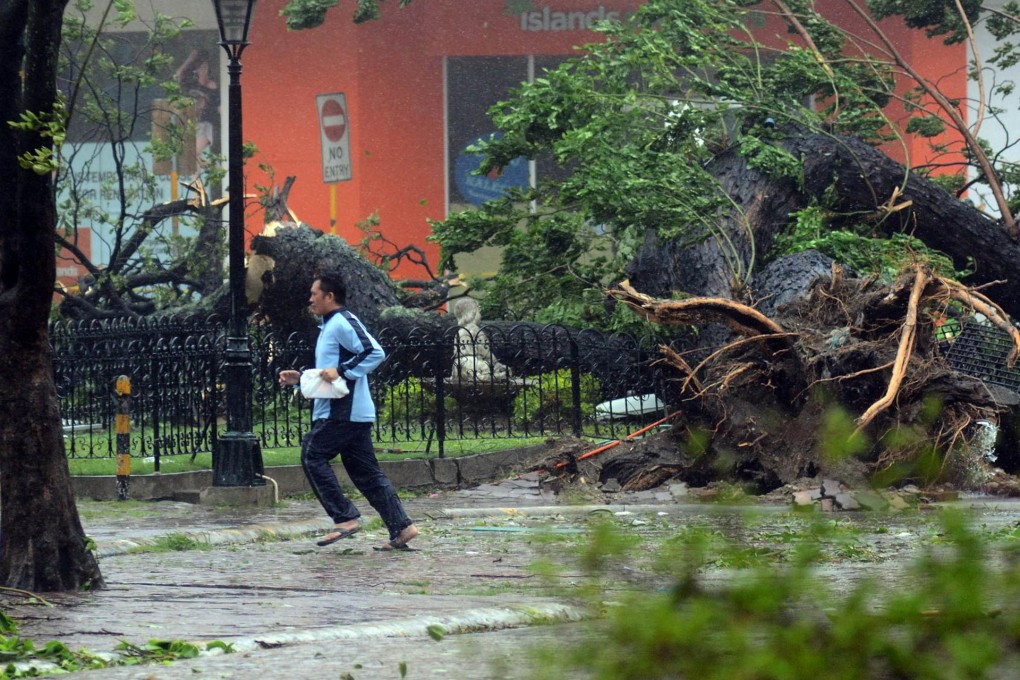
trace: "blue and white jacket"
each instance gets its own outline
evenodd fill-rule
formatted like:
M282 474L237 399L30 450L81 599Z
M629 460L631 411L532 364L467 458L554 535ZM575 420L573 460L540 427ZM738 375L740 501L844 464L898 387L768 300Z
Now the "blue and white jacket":
M376 413L369 386L367 375L383 361L385 354L378 342L367 330L362 322L346 308L341 308L323 317L315 351L315 364L317 368L336 368L341 378L345 380L350 394L343 399L315 399L312 419L326 419L349 422L374 422Z

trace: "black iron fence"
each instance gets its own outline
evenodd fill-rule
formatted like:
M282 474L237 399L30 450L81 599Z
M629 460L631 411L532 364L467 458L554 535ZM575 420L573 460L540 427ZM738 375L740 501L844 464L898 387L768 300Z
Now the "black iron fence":
M637 337L530 324L499 323L481 327L427 328L378 335L388 357L372 375L372 388L378 412L375 435L382 448L400 449L405 442L441 457L447 441L484 438L523 438L571 434L619 439L642 425L663 417L667 378L655 363L656 353ZM129 321L54 324L50 329L55 375L69 457L112 457L117 453L114 420L117 404L114 388L116 377L126 374L132 381L132 456L155 457L211 452L224 426L224 328L207 320ZM312 349L301 335L282 337L257 327L252 329L253 373L253 428L264 449L297 446L310 424L311 404L294 390L277 387L278 370L312 365Z

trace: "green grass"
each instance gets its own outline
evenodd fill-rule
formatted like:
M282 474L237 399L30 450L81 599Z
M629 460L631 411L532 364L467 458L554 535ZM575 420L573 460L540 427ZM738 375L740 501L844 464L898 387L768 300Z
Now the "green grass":
M212 550L213 546L209 543L200 541L184 534L176 533L172 533L157 538L150 545L139 546L130 552L178 552L198 550Z
M545 442L548 438L530 437L532 438L485 439L446 441L443 455L450 458L528 447ZM398 447L387 444L377 444L377 456L380 461L394 461L438 457L435 445L426 453L426 442L402 442ZM193 461L190 455L160 456L160 473L188 472L212 469L211 453L198 454ZM74 458L68 460L70 472L73 476L114 475L116 471L116 461L114 457L106 458ZM300 464L300 446L262 450L263 465L267 468ZM155 473L155 460L151 457L131 457L131 475L146 475Z

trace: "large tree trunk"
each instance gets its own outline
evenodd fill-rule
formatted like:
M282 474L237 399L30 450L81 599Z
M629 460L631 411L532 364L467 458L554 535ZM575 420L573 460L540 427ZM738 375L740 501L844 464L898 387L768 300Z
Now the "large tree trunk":
M255 236L252 241L252 250L255 255L270 258L273 262L271 271L263 275L264 290L259 300L261 312L276 326L304 332L312 321L307 312L310 285L316 275L325 273L340 274L347 286L347 306L371 328L377 328L382 310L399 305L395 284L383 272L369 263L342 239L328 235L303 225L280 227L273 236Z
M859 220L862 212L871 214L876 230L887 235L896 232L911 233L929 246L949 255L960 271L972 266L974 273L964 282L974 287L997 281L1002 282L983 291L1013 317L1020 318L1020 278L1017 274L1016 263L1020 258L1020 245L1010 237L1002 225L970 205L957 199L932 182L914 173L906 173L904 167L880 151L854 138L819 135L790 136L783 145L804 161L805 194L820 199L833 182L836 190L829 193L837 199L833 209ZM909 202L909 207L893 210Z
M296 332L312 340L317 333L317 321L308 312L309 290L315 275L329 273L341 276L347 287L347 306L377 335L388 333L403 338L414 329L429 329L440 334L452 324L434 314L406 308L402 305L396 284L380 269L374 266L342 239L302 225L278 227L273 236L256 236L252 241L253 258L266 258L258 274L261 285L257 312L276 328L285 332ZM249 278L256 271L249 265Z
M872 221L876 232L887 235L898 231L912 234L933 248L948 254L960 271L972 266L974 272L965 282L972 286L1001 282L983 291L1012 316L1020 318L1020 277L1016 276L1015 264L1020 258L1020 244L1010 238L1002 226L975 208L959 200L929 180L912 173L874 147L854 138L793 131L778 143L803 161L804 187L786 178L775 179L749 167L735 148L715 158L710 169L742 212L719 216L717 228L728 238L718 239L711 234L693 246L690 241L661 243L654 231L648 232L646 244L628 271L632 285L652 296L667 297L675 291L710 297L731 297L753 303L763 297L756 280L777 236L793 219L792 213L805 207L814 199L831 211L835 227L842 221Z
M0 134L0 184L11 201L0 214L0 414L0 562L0 585L35 591L55 591L102 587L103 581L95 557L88 549L74 501L65 454L46 327L55 277L54 238L56 219L53 189L49 171L40 173L18 167L17 156L48 147L53 141L34 132L14 132L5 124ZM57 56L65 0L13 0L0 6L0 121L17 120L21 109L45 115L54 109ZM18 72L24 65L24 82Z
M19 315L9 314L0 333L0 406L5 415L0 425L0 584L31 591L70 591L104 586L96 558L86 545L86 538L76 508L67 464L48 341L44 332L21 333L11 327L19 324Z

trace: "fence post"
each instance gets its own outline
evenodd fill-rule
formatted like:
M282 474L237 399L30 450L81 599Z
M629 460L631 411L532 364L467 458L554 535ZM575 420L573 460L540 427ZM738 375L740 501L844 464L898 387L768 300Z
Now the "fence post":
M152 411L151 416L153 435L153 472L160 473L160 429L161 425L160 416L162 405L162 396L167 386L160 383L160 367L155 356L151 360L150 389Z
M581 437L582 433L581 383L580 368L579 349L575 338L569 336L571 367L570 366L571 378L571 393L573 405L572 412L572 426L574 437Z
M130 378L126 375L117 376L115 384L115 391L117 399L117 410L115 418L116 444L117 453L116 462L117 498L122 501L128 499L128 486L131 468L130 455L130 403L131 387Z
M445 458L444 446L446 431L445 421L446 417L445 410L445 381L443 355L443 347L441 343L437 343L435 350L435 375L436 415L435 420L436 426L437 452L439 458Z

